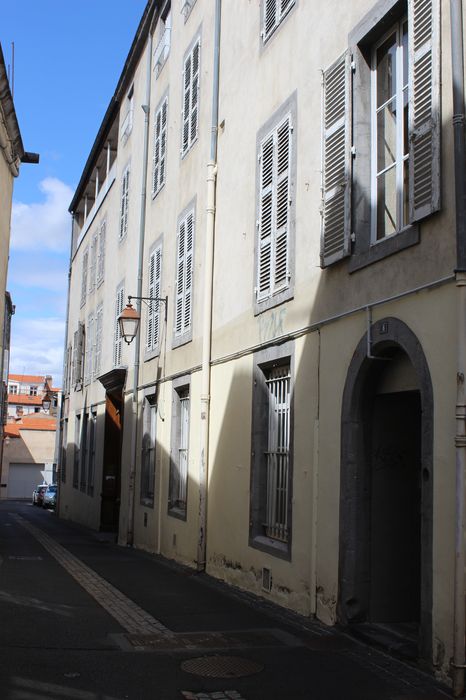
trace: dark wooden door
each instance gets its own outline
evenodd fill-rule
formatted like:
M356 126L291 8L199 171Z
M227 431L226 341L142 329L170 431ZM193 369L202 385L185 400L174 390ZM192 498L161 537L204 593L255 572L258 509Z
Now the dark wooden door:
M105 531L118 532L119 517L121 494L121 455L122 433L122 403L121 398L106 394L105 433L102 489L101 496L102 500L101 507L101 529Z

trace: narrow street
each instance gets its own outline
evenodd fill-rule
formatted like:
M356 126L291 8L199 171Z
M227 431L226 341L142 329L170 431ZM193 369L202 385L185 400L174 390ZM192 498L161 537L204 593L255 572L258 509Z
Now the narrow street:
M435 700L451 696L424 674L334 630L324 628L233 591L203 575L199 575L139 551L118 547L105 535L59 521L53 512L33 507L29 503L9 501L0 503L0 650L2 661L2 700L174 700L179 699L252 700Z

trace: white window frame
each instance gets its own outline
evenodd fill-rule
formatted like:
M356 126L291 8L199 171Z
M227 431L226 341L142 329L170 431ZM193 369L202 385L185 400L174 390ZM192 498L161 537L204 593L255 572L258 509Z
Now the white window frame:
M155 114L154 123L153 161L152 180L152 196L156 197L165 184L166 178L167 143L168 129L168 94L162 100Z
M403 213L405 192L404 179L404 163L409 161L409 151L404 155L404 95L407 91L409 100L409 78L403 85L403 27L408 22L405 14L375 43L372 49L371 66L371 209L372 213L371 226L371 244L373 245L401 231L410 224L409 219L405 222ZM377 108L377 51L392 34L396 34L396 83L395 96ZM397 117L396 124L396 149L395 162L377 173L377 114L387 106L394 99ZM395 230L388 234L378 237L377 222L377 193L378 177L394 169L396 173L396 223ZM406 185L409 190L409 180ZM406 62L409 64L409 57Z
M292 97L279 112L277 118L273 117L261 131L258 140L258 167L256 241L255 300L255 311L258 313L291 297L293 292L292 281L294 266L294 217L295 205L294 188L296 149L293 125L295 120L295 104ZM279 135L288 127L288 167L279 174ZM265 172L267 148L272 143L270 168L272 172L269 179L269 168ZM287 182L286 195L281 190L282 184ZM266 215L265 204L268 200L270 215ZM267 228L271 229L266 236ZM281 269L281 275L276 276Z
M121 182L120 205L119 237L119 241L121 241L126 237L128 230L129 200L130 165L127 165L123 172Z
M146 507L154 507L155 487L156 457L157 410L157 406L155 393L150 395L146 395L143 406L144 415L143 422L142 452L141 461L140 504Z
M181 153L182 159L186 156L196 142L198 137L199 119L200 91L200 78L201 44L200 37L197 37L189 50L185 56L183 64L182 85ZM195 68L195 56L197 50L197 68ZM193 128L193 121L196 126Z

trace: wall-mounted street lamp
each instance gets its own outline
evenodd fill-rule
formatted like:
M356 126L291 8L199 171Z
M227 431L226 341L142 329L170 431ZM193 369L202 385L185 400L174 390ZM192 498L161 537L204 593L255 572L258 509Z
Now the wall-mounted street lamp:
M51 399L49 395L47 393L42 400L42 406L44 411L47 412L50 410L51 404Z
M133 299L144 301L148 307L153 302L165 304L165 311L164 320L167 321L167 317L168 297L161 298L151 297L128 296L128 303L119 316L118 321L120 328L121 335L127 344L131 343L137 334L141 317L139 312L132 306L131 301Z

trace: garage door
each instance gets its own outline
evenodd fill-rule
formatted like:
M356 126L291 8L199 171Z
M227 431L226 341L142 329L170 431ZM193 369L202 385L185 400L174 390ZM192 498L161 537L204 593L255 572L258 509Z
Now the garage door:
M26 498L31 499L33 491L37 485L43 483L43 478L45 471L45 465L36 463L32 464L21 464L10 463L7 494L9 498Z

